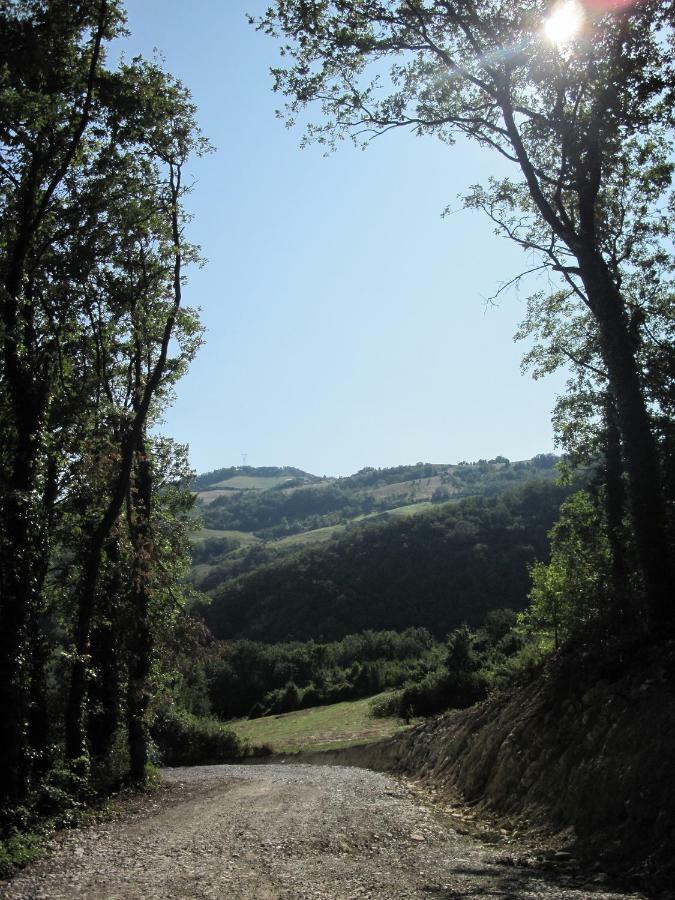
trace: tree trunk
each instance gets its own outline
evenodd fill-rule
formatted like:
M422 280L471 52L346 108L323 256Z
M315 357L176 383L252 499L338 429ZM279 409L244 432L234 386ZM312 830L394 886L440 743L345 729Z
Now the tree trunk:
M149 615L149 582L152 542L150 522L152 494L152 470L144 440L139 440L136 469L133 488L131 495L131 535L134 557L132 573L131 600L133 623L130 641L127 708L128 724L128 742L130 761L130 776L132 780L141 783L145 780L148 757L148 739L147 711L149 700L149 679L153 646Z
M35 491L40 455L39 451L44 405L41 394L30 390L25 381L21 386L21 396L14 396L16 442L12 452L12 470L3 487L0 508L4 534L0 542L0 709L0 805L17 803L25 796L29 775L29 735L28 730L31 668L30 663L30 620L40 600L43 529L41 505Z
M120 704L120 669L118 655L119 636L113 623L106 621L94 629L91 644L92 665L95 669L96 677L90 681L88 694L90 712L87 723L90 750L93 762L97 768L99 777L107 778L112 774L111 753L119 720Z
M128 488L131 472L134 444L133 431L122 440L122 456L119 473L113 486L111 498L101 519L92 533L84 553L84 562L78 590L78 618L75 635L75 652L65 718L65 742L66 758L72 763L79 761L76 767L80 769L87 766L86 702L91 633L104 546L108 539L121 510Z
M628 483L629 503L639 560L647 595L650 630L654 636L664 636L672 631L674 620L672 593L670 549L667 536L665 503L661 483L661 474L656 444L641 385L633 341L630 334L621 296L602 258L597 253L579 254L582 279L599 328L601 351L608 375L610 388L616 407L616 417L623 444Z
M96 531L85 555L82 580L78 598L78 618L75 639L75 649L76 655L72 666L71 679L65 718L65 748L66 756L73 768L81 774L85 774L88 769L88 755L86 735L86 703L90 648L91 628L95 607L95 601L105 536Z
M625 494L623 479L623 466L620 434L618 426L614 401L608 396L605 408L605 465L604 469L605 497L605 506L610 554L610 603L608 611L608 626L612 635L619 637L625 636L627 629L635 626L635 610L629 605L627 550L624 532Z

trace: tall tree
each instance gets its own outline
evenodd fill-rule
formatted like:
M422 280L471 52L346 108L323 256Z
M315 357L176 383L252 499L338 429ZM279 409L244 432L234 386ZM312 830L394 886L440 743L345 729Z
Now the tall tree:
M54 290L52 277L58 256L72 237L58 212L69 205L67 176L87 165L86 139L99 110L97 87L104 41L116 36L122 21L117 2L106 0L89 4L61 2L43 3L26 1L2 4L0 19L0 51L3 61L0 101L0 313L2 348L3 438L3 465L0 498L0 595L0 705L4 711L0 723L0 798L19 798L24 792L27 778L30 657L28 650L31 610L38 608L44 579L51 491L49 483L49 440L46 429L49 407L59 370L59 334L64 324L63 290Z
M125 501L140 440L200 341L195 318L180 302L184 265L196 256L183 237L184 223L182 169L189 156L204 149L188 92L157 66L138 60L112 68L106 65L105 47L124 27L123 11L117 0L83 3L66 0L10 0L0 4L0 277L0 435L0 707L0 806L16 804L27 792L35 751L45 747L43 618L49 613L46 586L50 565L68 558L66 627L74 636L73 668L66 731L70 758L86 756L84 709L92 623L105 548L114 546L113 529Z
M671 599L672 557L666 529L666 511L657 443L650 418L645 380L637 358L635 331L641 327L630 306L624 286L657 251L668 227L664 213L672 172L673 35L670 4L660 0L631 3L564 3L462 0L278 0L256 24L260 30L284 39L283 52L289 64L274 70L275 88L290 97L286 112L291 122L307 104L320 103L325 119L308 127L308 138L329 144L346 132L362 142L396 127L407 127L419 134L433 134L450 143L461 133L510 160L521 177L474 189L466 204L487 211L502 232L541 259L541 265L557 274L589 312L614 404L625 455L631 514L654 632L672 629L675 616Z

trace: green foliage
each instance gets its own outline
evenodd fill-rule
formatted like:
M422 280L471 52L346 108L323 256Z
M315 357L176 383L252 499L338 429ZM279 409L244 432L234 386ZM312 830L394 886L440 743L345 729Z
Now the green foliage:
M0 841L0 880L8 879L18 870L39 856L44 851L45 834L33 832L15 832L4 839Z
M562 505L560 518L551 531L551 559L548 564L538 563L532 569L533 586L530 594L531 604L521 619L527 626L547 636L556 648L569 639L588 633L590 625L606 615L608 598L610 560L609 545L603 520L597 506L587 492L576 492Z
M373 706L373 716L396 715L407 720L422 716L431 716L452 708L465 708L486 698L489 691L506 686L524 673L531 660L530 646L518 629L516 612L509 609L496 609L488 613L482 626L472 629L464 625L452 631L448 636L443 652L436 657L436 665L426 672L408 680L403 688Z
M560 503L569 490L550 483L534 483L496 497L468 499L405 519L355 530L341 539L281 558L213 589L211 603L196 608L216 637L249 637L271 641L298 640L335 640L353 632L391 628L402 631L411 626L423 626L439 638L465 621L477 626L487 611L498 605L522 610L529 588L529 568L548 554L547 532L555 521Z
M0 174L0 433L0 707L0 806L4 812L30 805L36 813L70 816L74 806L111 787L129 764L144 772L155 639L170 626L182 602L193 497L178 485L190 482L184 450L164 439L147 437L199 346L202 333L196 314L181 303L187 265L198 261L198 250L186 241L184 164L208 149L195 124L195 108L185 87L155 64L138 57L109 64L105 46L123 34L124 15L121 3L73 4L62 0L46 3L17 0L0 8L2 170ZM118 752L126 740L129 753Z
M494 495L536 477L550 475L558 457L542 454L532 460L519 462L511 466L504 457L458 466L423 464L382 469L367 469L355 475L288 490L288 484L282 484L264 491L232 491L215 498L201 509L204 525L211 529L247 531L268 540L348 522L359 517L385 513L405 505L430 499L436 502L476 495ZM270 471L246 467L246 471L253 473ZM245 470L234 469L225 471L237 472ZM216 477L210 473L205 478Z
M238 739L234 732L213 719L198 717L179 709L168 708L160 711L156 717L152 727L152 737L156 744L159 758L164 765L181 766L224 763L240 759L250 755L250 749Z
M435 666L437 649L431 636L425 629L411 628L401 633L390 631L352 634L333 644L298 643L263 644L245 640L212 644L202 655L201 676L195 674L200 649L194 646L173 663L183 679L190 677L195 691L190 708L208 709L222 719L283 713L297 709L371 696L387 688L396 687ZM184 688L179 688L181 698L185 696Z

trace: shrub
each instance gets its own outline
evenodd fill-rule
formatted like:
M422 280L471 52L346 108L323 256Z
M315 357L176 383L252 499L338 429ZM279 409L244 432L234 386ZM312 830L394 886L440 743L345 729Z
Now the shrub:
M487 697L488 683L482 673L470 672L455 674L448 674L444 672L436 672L428 675L420 681L406 685L402 691L394 695L397 700L397 708L393 700L387 708L387 715L397 715L407 720L412 718L436 715L452 708L463 709ZM379 711L376 715L385 715Z
M372 717L379 718L400 717L401 713L401 692L395 692L372 701L370 705L370 713Z
M179 709L171 708L159 712L152 729L152 736L156 743L162 763L170 766L219 763L242 758L250 754L250 748L239 740L235 733L216 720L198 717Z
M10 877L19 869L38 856L44 847L44 836L37 833L20 833L16 832L0 843L0 879L5 879Z

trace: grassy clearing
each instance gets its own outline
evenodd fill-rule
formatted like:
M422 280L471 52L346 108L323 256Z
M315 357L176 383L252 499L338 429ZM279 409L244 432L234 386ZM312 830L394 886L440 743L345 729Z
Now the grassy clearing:
M218 488L230 490L253 490L264 491L293 480L293 476L257 476L240 475L212 485L211 488Z
M387 517L407 517L425 512L438 506L430 502L421 501L417 503L409 504L381 512L376 512L355 517L347 523L320 528L292 535L270 542L274 547L285 547L321 543L331 539L335 536L342 536L347 530L347 525L354 526L378 520L386 521Z
M438 507L438 504L434 504L430 502L420 502L395 508L388 511L389 515L397 517L408 517L422 513Z
M224 495L233 495L239 492L233 490L219 489L217 490L210 490L198 492L197 497L204 505L208 505L215 500Z
M343 534L345 530L345 525L334 525L295 534L270 542L273 547L282 547L320 543L331 539L335 535Z
M191 535L191 540L195 543L199 543L206 540L214 538L227 538L238 541L243 545L248 545L261 542L261 539L250 533L241 531L233 530L201 529Z
M346 702L251 720L240 720L228 724L238 737L256 745L266 744L276 752L293 752L304 750L336 749L356 744L367 743L392 735L406 727L396 718L371 718L370 713L370 703L386 695L382 694L378 697Z

